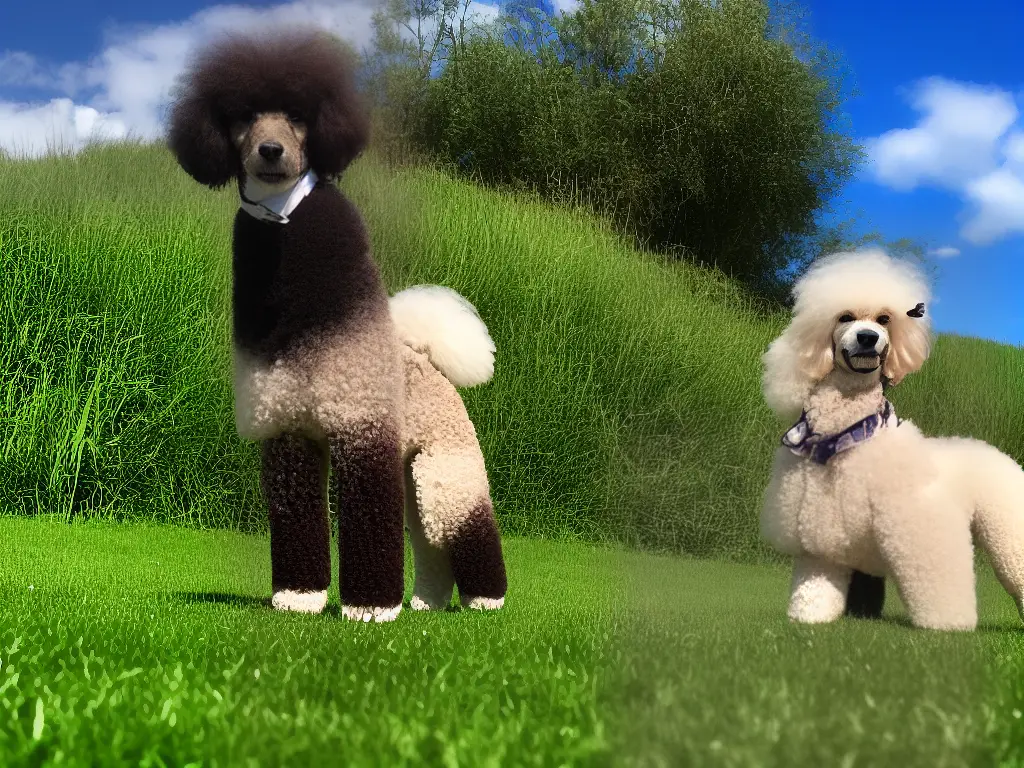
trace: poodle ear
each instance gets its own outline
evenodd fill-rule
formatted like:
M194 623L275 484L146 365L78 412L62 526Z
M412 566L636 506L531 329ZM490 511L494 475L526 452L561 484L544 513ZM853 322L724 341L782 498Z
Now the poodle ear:
M328 178L340 175L364 149L369 139L369 122L357 98L353 94L350 100L335 102L326 102L320 106L307 138L306 151L310 167L320 176Z
M206 99L186 95L172 106L169 123L168 145L183 170L198 182L211 188L222 187L238 174L237 154L232 145L226 129L221 123Z
M762 358L764 365L762 389L766 402L779 418L785 421L791 421L798 418L813 387L833 369L834 357L830 339L811 326L801 328L792 323L770 346Z
M897 384L906 376L920 369L930 354L931 342L931 333L928 323L911 315L907 318L897 318L890 327L890 348L881 372L893 385Z

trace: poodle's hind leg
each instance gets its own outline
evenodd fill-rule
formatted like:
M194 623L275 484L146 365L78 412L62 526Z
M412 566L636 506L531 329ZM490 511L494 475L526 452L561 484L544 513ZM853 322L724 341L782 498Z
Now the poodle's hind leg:
M847 597L845 614L857 618L876 619L881 617L886 595L885 591L886 587L884 577L874 576L855 570L850 581Z
M327 461L324 449L314 441L299 435L286 434L262 441L261 487L268 504L271 541L273 607L277 609L320 614L326 604L330 577L330 534L327 501Z
M483 458L478 449L431 454L426 452L419 454L412 463L412 473L418 490L421 520L428 537L441 544L448 554L451 569L463 606L476 609L497 609L502 607L507 589L507 578L499 532L493 511Z
M390 621L396 619L401 609L404 589L403 465L398 428L392 419L380 419L357 423L328 435L332 470L338 491L339 543L340 560L339 577L343 617L363 621Z
M880 550L893 577L913 625L923 628L941 630L973 630L977 622L973 545L968 526L951 524L952 515L920 515L914 523L905 513L900 516L899 529L887 531L887 535L879 537Z
M850 568L832 563L822 559L808 555L795 558L788 615L791 620L802 623L826 623L834 621L842 616L845 608L847 593L852 571Z
M407 466L405 490L406 524L409 531L414 560L415 575L413 595L410 605L413 610L435 610L449 607L452 599L455 582L448 553L441 546L436 546L429 541L425 533L418 502L411 463Z
M503 607L507 586L507 577L499 533L490 497L479 502L470 509L466 519L449 544L449 549L454 577L459 589L461 605L469 608L483 610L497 609Z

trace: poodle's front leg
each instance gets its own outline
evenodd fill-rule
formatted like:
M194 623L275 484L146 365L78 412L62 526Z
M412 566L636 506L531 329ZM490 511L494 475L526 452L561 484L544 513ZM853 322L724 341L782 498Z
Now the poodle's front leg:
M327 501L327 464L325 452L317 443L302 436L286 434L262 441L261 487L268 505L271 540L273 606L279 610L320 613L326 605L330 576L330 537Z
M802 623L827 623L838 619L844 612L847 592L851 575L851 569L808 555L802 555L795 559L788 615L790 619Z
M404 503L403 494L404 476L398 428L393 419L381 419L354 424L329 436L331 466L338 488L339 543L340 557L339 577L343 615L347 618L365 621L389 621L395 619L401 610L404 591Z

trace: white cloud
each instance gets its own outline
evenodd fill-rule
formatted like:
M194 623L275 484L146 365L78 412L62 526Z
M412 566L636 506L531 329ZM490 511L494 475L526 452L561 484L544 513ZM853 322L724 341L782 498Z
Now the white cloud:
M37 155L50 150L74 150L91 141L126 138L129 128L117 117L101 113L91 107L74 104L69 98L59 98L42 105L27 105L0 103L0 149L13 154Z
M8 51L0 55L0 85L15 85L59 91L69 95L77 86L78 67L74 65L66 65L59 67L48 67L37 60L35 56L23 51Z
M972 206L972 214L961 230L962 236L972 243L989 243L1011 234L1024 234L1024 174L1005 166L969 183L965 192Z
M910 103L922 115L914 128L891 130L867 142L870 162L869 171L877 182L899 191L909 192L919 187L928 186L953 191L966 203L960 235L973 244L987 244L1008 236L1024 232L1024 132L1019 123L1021 115L1013 94L997 88L957 82L935 77L922 81L914 88Z
M951 246L943 246L938 248L933 249L928 252L928 255L932 255L941 258L950 258L959 256L961 252L958 248Z
M89 141L130 135L145 139L155 139L162 135L164 111L173 84L193 48L225 32L252 29L270 29L293 24L314 25L327 29L361 49L369 47L376 0L297 0L260 9L236 5L218 5L207 8L182 21L151 27L116 27L108 32L104 50L89 61L50 65L25 52L9 52L0 56L0 85L25 85L53 92L54 98L48 103L27 104L0 100L0 149L36 157L55 145L75 150ZM498 7L473 1L469 12L485 19L497 17Z

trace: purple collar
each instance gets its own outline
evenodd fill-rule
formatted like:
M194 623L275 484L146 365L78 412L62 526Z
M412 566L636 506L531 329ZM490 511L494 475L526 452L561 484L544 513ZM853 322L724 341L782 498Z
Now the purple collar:
M806 411L802 413L799 421L783 435L781 443L796 455L809 458L816 463L824 465L836 454L854 447L858 444L871 438L879 428L888 426L890 419L895 419L895 426L899 426L900 420L895 414L891 404L886 398L882 407L876 412L834 435L822 435L812 431L809 424Z

